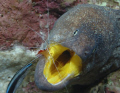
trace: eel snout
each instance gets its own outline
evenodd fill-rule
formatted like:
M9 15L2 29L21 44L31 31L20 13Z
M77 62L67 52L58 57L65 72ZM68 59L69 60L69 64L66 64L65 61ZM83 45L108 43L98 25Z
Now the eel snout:
M96 81L105 76L111 72L119 68L120 66L120 62L115 57L120 58L120 54L119 56L115 51L118 45L119 41L119 35L120 29L118 25L118 16L116 13L116 11L110 8L106 7L102 7L94 5L78 5L67 12L58 19L50 33L49 38L49 45L47 45L47 49L38 53L42 55L36 67L35 76L35 81L37 85L40 89L51 91L60 89L67 85L72 83L73 84L88 85L95 82Z
M35 73L35 79L36 83L39 87L40 88L44 90L50 90L48 91L52 90L51 91L55 90L60 89L66 86L69 80L79 75L82 70L82 61L80 57L73 51L68 48L56 43L52 43L48 46L50 47L46 50L38 52L43 55L40 59L40 61L37 65Z

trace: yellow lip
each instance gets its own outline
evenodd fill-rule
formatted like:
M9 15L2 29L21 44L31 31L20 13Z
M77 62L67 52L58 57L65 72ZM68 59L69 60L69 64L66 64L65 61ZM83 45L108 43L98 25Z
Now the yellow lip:
M45 67L44 68L43 73L48 82L54 85L55 85L59 83L65 79L67 78L68 79L66 80L71 79L77 76L81 73L82 67L82 62L81 58L77 55L76 55L74 51L70 50L70 49L59 44L53 43L49 45L47 50L40 52L40 53L44 55L46 59Z

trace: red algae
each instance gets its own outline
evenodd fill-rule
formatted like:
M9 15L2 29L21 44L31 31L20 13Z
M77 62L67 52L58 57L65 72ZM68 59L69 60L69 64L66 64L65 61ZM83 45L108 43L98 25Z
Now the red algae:
M39 33L40 32L44 33L45 34L44 36L45 40L47 37L48 27L50 31L53 27L54 23L61 15L67 11L67 9L79 3L86 3L85 0L76 0L70 3L67 3L67 1L61 0L32 0L32 2L30 2L27 0L20 1L18 0L3 0L5 1L1 1L0 8L0 48L1 50L6 49L12 46L16 43L19 43L27 47L39 47L43 41L42 38L33 31L31 30L33 29ZM49 20L48 17L48 10L49 12ZM32 29L29 28L31 27Z
M29 46L31 47L36 45L33 40L34 40L33 36L34 37L38 40L40 41L37 43L41 43L41 39L38 35L38 37L35 36L34 32L30 30L31 29L26 26L28 26L32 27L34 30L39 31L39 19L38 21L39 17L36 15L35 11L32 11L35 9L33 9L31 4L26 0L22 1L24 2L19 2L16 0L3 0L5 1L1 1L0 8L0 15L1 13L0 22L0 45L1 49L6 49L12 45L16 42L18 42L24 45ZM33 37L29 36L28 34L29 34L31 33ZM26 45L26 40L28 43ZM30 38L29 39L29 40L26 39Z

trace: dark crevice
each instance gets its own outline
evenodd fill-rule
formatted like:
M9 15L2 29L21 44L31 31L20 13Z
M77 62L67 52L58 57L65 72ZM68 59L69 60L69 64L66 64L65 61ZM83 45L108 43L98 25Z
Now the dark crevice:
M59 68L63 68L61 67L65 66L66 63L69 62L74 53L75 52L72 52L68 50L67 50L65 51L55 60L55 64L52 64L50 70L51 70L51 74L56 73L54 72L58 72L56 68L57 67L59 71Z

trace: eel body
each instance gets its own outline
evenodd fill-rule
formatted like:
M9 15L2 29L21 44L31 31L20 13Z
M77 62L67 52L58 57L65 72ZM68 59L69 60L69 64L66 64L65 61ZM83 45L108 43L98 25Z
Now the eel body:
M119 40L120 34L120 12L119 10L115 10L107 7L98 6L94 5L86 5L82 4L84 5L78 5L71 9L60 17L56 22L52 30L50 31L49 38L47 41L48 43L43 44L49 48L45 50L48 51L50 50L48 49L52 47L48 45L53 43L58 44L59 44L67 48L66 52L73 51L75 55L78 55L82 61L80 68L81 68L79 74L73 77L72 77L71 73L70 79L69 77L65 77L64 80L59 81L55 84L52 84L48 81L49 77L49 75L47 79L48 72L45 77L45 71L48 71L50 64L49 64L48 68L45 67L48 62L46 61L48 57L46 57L47 53L43 53L39 54L42 55L36 67L35 74L35 82L38 87L43 90L52 91L60 89L64 87L69 84L89 85L89 84L93 83L113 71L119 68L120 66L120 54L119 56L120 50L119 46L120 42ZM64 59L69 58L69 59L67 60L71 60L71 56L70 58L68 56L67 57L63 57L63 60ZM57 51L62 49L55 48L54 51ZM55 70L59 63L57 64L56 62ZM71 52L67 54L73 55L72 52ZM58 54L62 56L63 53ZM54 70L51 66L50 69ZM64 60L64 64L63 66L66 64Z

